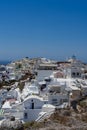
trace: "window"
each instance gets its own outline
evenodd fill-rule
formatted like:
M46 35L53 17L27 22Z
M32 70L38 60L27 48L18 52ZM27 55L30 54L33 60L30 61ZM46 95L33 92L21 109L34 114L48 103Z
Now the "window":
M73 72L72 75L75 76L75 72Z
M68 102L68 99L63 99L62 98L63 102Z
M44 101L44 104L47 104L47 101Z
M34 109L34 103L32 99L31 102L31 109Z
M77 76L79 76L81 74L77 72Z
M53 102L56 102L58 100L56 99L52 99Z
M26 113L24 113L24 118L27 119L28 118L28 114Z
M52 99L52 104L56 104L57 103L57 99Z

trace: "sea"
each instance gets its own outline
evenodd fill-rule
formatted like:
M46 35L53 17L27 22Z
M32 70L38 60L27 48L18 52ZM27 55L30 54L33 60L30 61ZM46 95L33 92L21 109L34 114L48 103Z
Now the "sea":
M0 61L0 65L6 65L12 62L10 61Z

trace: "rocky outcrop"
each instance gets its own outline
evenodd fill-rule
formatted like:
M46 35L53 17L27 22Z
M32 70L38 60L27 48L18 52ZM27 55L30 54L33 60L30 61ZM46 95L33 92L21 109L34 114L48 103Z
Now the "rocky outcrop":
M11 117L8 119L4 120L1 124L1 125L0 129L3 130L24 130L23 125L21 121L17 119L14 118L16 117Z

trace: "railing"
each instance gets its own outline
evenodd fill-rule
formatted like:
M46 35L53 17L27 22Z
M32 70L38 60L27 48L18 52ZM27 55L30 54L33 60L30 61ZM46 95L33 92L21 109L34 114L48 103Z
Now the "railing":
M43 112L43 114L38 117L35 121L40 122L44 120L44 119L49 117L50 115L54 113L54 110L52 110L48 112Z

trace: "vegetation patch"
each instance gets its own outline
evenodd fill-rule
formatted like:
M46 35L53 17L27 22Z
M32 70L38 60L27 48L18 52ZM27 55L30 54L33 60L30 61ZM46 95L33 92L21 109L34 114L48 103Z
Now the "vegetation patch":
M30 122L26 122L24 125L25 130L38 130L39 128L43 128L44 126L44 122L37 122L34 121Z

